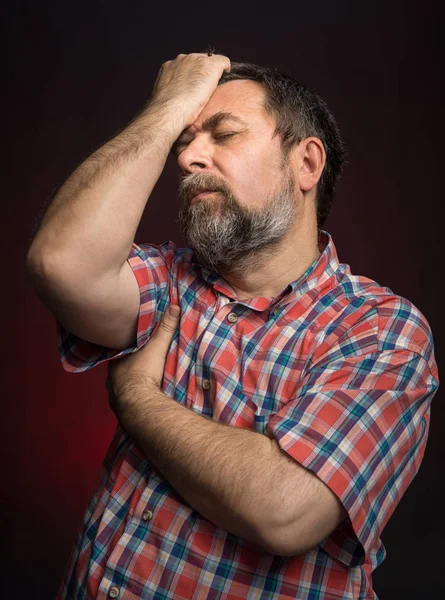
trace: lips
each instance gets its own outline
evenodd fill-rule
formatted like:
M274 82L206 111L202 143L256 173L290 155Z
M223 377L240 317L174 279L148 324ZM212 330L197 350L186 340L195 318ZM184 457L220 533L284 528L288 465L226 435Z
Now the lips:
M202 197L206 195L204 194L214 193L218 191L216 190L199 188L192 191L189 196L189 199L192 203L196 201Z

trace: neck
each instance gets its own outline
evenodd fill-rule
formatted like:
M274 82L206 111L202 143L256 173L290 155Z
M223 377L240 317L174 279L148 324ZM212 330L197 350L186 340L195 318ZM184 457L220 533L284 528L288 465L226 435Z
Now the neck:
M259 297L275 297L290 283L298 278L317 260L321 253L318 247L318 231L316 221L312 219L310 223L301 223L293 227L282 241L272 251L268 250L261 254L246 259L246 268L242 275L232 273L224 274L224 278L233 288L241 300Z

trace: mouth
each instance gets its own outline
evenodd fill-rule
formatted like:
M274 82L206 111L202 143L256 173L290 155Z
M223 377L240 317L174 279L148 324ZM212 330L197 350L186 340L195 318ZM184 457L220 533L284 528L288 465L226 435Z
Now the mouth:
M190 204L194 204L194 203L211 195L212 194L218 193L218 191L214 190L195 190L189 195Z

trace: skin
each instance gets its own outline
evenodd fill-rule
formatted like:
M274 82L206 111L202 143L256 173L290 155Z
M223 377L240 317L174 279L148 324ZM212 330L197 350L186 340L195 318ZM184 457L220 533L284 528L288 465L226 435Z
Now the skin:
M170 399L161 390L164 364L172 337L180 321L166 312L159 328L142 350L110 363L107 386L110 393L110 403L121 424L141 447L146 455L187 502L207 519L225 530L242 537L270 552L287 556L302 553L312 548L329 534L347 515L339 501L327 486L283 452L276 441L256 432L232 427L204 417ZM180 138L178 162L182 175L189 178L193 189L194 175L205 173L211 179L221 181L243 207L261 209L283 181L282 154L278 139L273 136L274 124L261 107L263 88L254 82L234 81L219 86L198 118ZM295 200L298 209L294 221L274 252L254 270L241 277L229 273L224 276L241 298L275 296L290 282L296 279L318 258L315 189L325 162L324 148L317 138L307 138L291 152L288 166L295 180ZM220 111L234 113L246 121L247 125L227 123L213 131L203 131L202 124L207 118ZM220 143L217 136L224 132L237 132ZM213 195L198 201L218 203L220 196Z
M207 519L222 529L247 540L270 553L286 556L301 554L313 548L331 532L348 515L335 495L315 474L301 466L283 451L276 440L247 429L232 427L201 415L173 400L161 391L165 362L173 335L179 324L179 307L175 307L177 316L166 311L157 330L148 343L137 352L108 363L109 376L107 382L110 405L122 426L142 449L144 453L187 503Z
M264 90L254 82L236 81L216 86L223 72L231 66L228 58L219 56L182 55L162 66L156 85L155 101L122 132L85 160L59 190L28 253L28 267L45 302L69 331L85 340L110 348L125 349L135 345L140 292L127 258L146 202L163 168L170 148L185 127L189 136L177 159L181 174L191 183L198 177L216 178L246 210L261 210L282 188L284 171L278 139L273 137L274 123L261 107ZM276 441L253 431L237 428L205 418L169 398L160 390L165 360L177 323L164 316L159 332L142 349L109 364L109 386L114 397L112 405L121 424L190 506L224 529L283 555L312 547L337 525L342 508L327 487L283 452ZM262 261L242 277L229 273L225 276L242 299L257 296L273 296L298 276L318 257L314 194L324 163L324 151L319 139L308 138L292 151L287 168L295 185L296 216L276 249L261 257ZM237 134L223 141L215 137L221 131L203 131L204 120L220 111L234 111L247 122L243 129L230 125Z
M216 178L228 187L241 206L254 209L262 209L272 194L280 189L286 168L290 170L295 182L295 202L297 206L296 216L287 233L273 252L267 251L267 260L256 262L255 269L243 274L225 273L224 278L230 283L241 299L276 296L292 281L297 279L319 256L315 200L316 186L326 161L325 151L320 139L313 137L306 138L290 152L288 165L283 170L282 163L283 156L278 135L274 136L275 124L274 119L266 113L261 103L264 98L264 91L261 85L252 81L239 80L228 82L218 86L196 121L180 135L177 160L182 177L192 177L197 174L207 174L211 177ZM246 122L245 126L235 122L229 121L208 132L202 130L202 123L217 112L231 112ZM214 194L198 201L203 202L218 202L218 196ZM227 133L235 133L232 137L218 139L216 136Z

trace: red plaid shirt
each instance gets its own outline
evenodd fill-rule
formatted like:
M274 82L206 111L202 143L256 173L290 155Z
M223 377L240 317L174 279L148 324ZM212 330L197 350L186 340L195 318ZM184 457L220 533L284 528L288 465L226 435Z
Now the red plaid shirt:
M336 600L375 599L371 572L386 558L379 535L421 465L428 433L431 401L439 385L431 331L425 318L410 302L366 277L353 275L348 265L339 263L331 236L320 230L319 243L322 254L299 279L289 284L277 297L240 300L226 281L196 264L190 249L177 248L173 243L133 245L128 261L139 284L141 298L136 347L118 353L78 339L58 325L59 346L65 370L81 372L113 357L134 352L148 341L171 301L181 306L181 323L171 345L165 369L163 392L198 413L234 427L248 428L275 438L283 450L302 466L314 472L339 498L350 517L307 554L289 557L275 556L217 527L184 502L164 477L152 466L132 439L118 426L103 465L97 490L90 502L58 594L58 599L118 598L123 600L260 599Z

